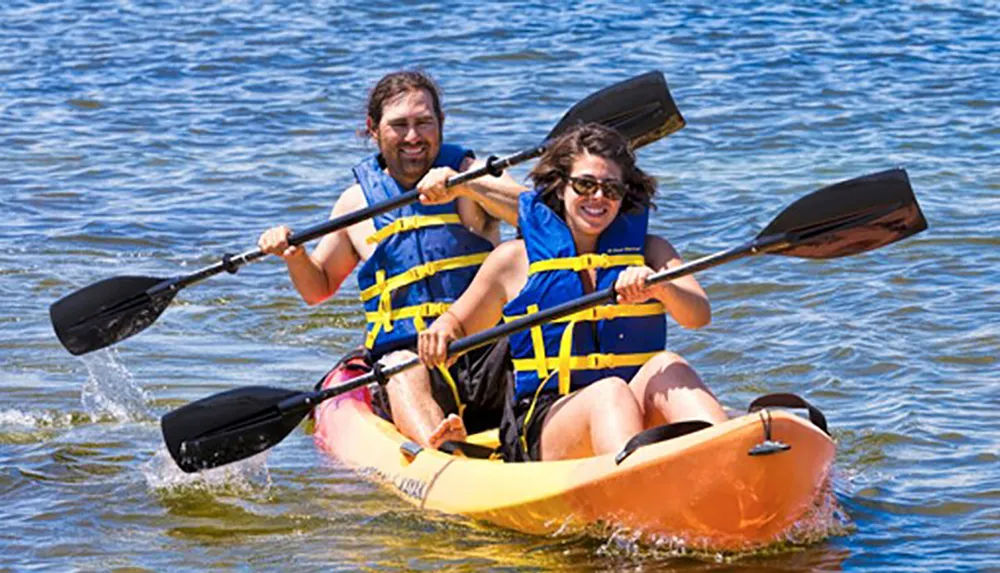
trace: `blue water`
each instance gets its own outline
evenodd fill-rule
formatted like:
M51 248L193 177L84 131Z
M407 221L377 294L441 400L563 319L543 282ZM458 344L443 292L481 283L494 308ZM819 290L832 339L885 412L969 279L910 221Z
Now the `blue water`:
M1000 348L1000 12L994 3L732 2L674 4L413 2L186 2L69 0L61 2L3 2L0 22L0 354L0 570L350 570L365 569L534 570L1000 571L1000 392L997 379ZM48 306L61 296L99 280L125 274L174 277L253 246L260 231L277 222L300 228L323 221L338 193L351 182L350 166L373 149L359 136L367 90L382 74L403 67L421 67L436 77L444 92L446 138L488 153L506 154L539 142L569 106L596 89L652 69L663 70L688 127L640 151L640 163L661 182L654 227L691 259L752 238L785 204L819 186L895 166L906 167L931 229L916 237L865 256L813 262L774 258L731 263L700 275L714 303L713 324L700 331L671 330L671 346L690 360L726 405L736 410L762 392L797 391L825 409L838 444L834 490L843 512L831 537L802 549L736 558L679 555L619 538L535 538L421 513L320 455L300 430L262 459L191 479L172 468L159 437L158 416L193 399L252 383L306 390L357 339L361 321L354 285L316 309L301 304L278 262L267 261L186 289L151 329L106 351L75 359L62 349L49 326Z

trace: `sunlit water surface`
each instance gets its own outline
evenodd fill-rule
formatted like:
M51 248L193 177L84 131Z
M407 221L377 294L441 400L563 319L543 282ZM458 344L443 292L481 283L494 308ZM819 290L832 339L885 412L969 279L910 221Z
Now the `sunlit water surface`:
M922 2L898 7L875 2L786 4L753 0L714 4L512 3L169 2L76 0L65 2L5 2L0 10L0 212L0 391L0 570L537 570L1000 571L1000 393L997 382L1000 341L1000 83L1000 14L993 4ZM416 65L434 74L444 90L447 139L499 156L538 143L571 104L603 86L652 69L663 70L689 126L641 151L640 161L661 183L653 227L691 259L752 238L786 203L824 184L896 166L907 168L931 230L867 256L818 262L771 258L728 264L700 275L714 303L713 323L701 331L670 330L670 347L689 358L728 407L738 411L759 393L796 391L822 407L830 419L838 451L824 541L747 556L689 555L615 531L556 538L531 537L418 511L320 454L300 429L263 457L192 477L174 468L160 439L158 416L197 398L252 383L307 390L341 354L358 342L362 323L353 278L341 294L315 309L302 304L276 261L267 261L186 289L149 330L110 349L77 359L62 350L49 325L48 305L77 288L117 275L175 276L252 247L263 228L282 222L301 228L320 222L350 178L350 166L372 149L358 137L367 89L383 72Z

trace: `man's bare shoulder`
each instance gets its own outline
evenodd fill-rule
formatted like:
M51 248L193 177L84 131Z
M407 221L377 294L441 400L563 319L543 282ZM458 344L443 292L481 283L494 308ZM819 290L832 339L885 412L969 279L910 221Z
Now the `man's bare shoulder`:
M366 199L359 184L355 183L347 188L336 201L331 213L331 217L338 216L353 212L366 207L367 203Z

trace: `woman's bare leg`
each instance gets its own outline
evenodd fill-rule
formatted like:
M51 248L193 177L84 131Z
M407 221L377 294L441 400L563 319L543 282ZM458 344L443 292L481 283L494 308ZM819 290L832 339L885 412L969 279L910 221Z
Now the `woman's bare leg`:
M618 452L632 436L642 430L642 412L626 382L620 378L607 378L594 383L557 401L548 412L542 427L540 453L542 460L572 459Z
M725 421L727 417L719 402L690 365L681 357L674 353L665 351L657 355L646 363L633 378L629 385L641 408L644 428L649 428L669 423L692 420L703 420L714 424Z

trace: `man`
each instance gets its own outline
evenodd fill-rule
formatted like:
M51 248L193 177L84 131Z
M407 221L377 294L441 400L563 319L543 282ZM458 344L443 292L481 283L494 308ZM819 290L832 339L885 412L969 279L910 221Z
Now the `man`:
M344 215L416 188L421 201L325 236L310 255L304 248L288 246L291 230L285 226L272 227L259 238L260 249L284 258L294 285L307 304L314 305L335 294L346 277L361 262L358 278L367 318L366 345L373 359L388 365L415 358L416 335L463 293L487 253L499 243L499 220L517 225L517 195L524 189L508 175L481 178L449 189L444 184L449 177L476 165L472 153L457 146L442 144L443 115L436 86L426 74L404 71L383 76L371 92L367 107L366 132L380 150L354 167L356 183L343 192L333 208L332 217ZM419 366L392 377L385 386L391 416L401 433L425 447L437 448L445 440L465 440L467 430L478 431L499 425L509 372L506 341L463 355L453 365L432 370Z

